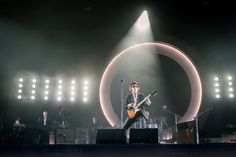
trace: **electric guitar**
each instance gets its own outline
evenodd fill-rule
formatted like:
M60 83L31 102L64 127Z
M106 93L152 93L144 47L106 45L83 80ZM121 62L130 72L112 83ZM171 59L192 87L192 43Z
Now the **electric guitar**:
M155 90L150 93L152 94L150 94L143 99L142 101L137 104L133 103L132 106L129 106L127 112L129 117L132 118L135 116L137 112L141 110L140 107L144 104L145 100L146 102L148 98L156 94L157 92L157 90Z

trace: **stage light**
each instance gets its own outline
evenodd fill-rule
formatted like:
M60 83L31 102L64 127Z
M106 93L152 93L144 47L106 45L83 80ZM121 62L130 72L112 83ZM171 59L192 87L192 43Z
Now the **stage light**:
M34 94L35 94L35 90L32 90L31 93Z
M73 91L70 92L71 95L75 95L75 92Z
M60 85L57 87L60 89L62 89L62 86Z
M87 97L83 97L83 101L86 102L88 101L88 98Z
M228 82L228 85L231 86L232 86L232 82Z
M149 29L150 25L150 23L148 17L147 11L143 11L143 12L139 18L137 22L137 26L138 30L142 31L146 31L145 30Z
M18 99L22 99L22 96L20 95L17 96Z
M32 88L36 88L36 85L34 84L32 84Z
M50 82L48 79L44 82L47 84L51 83Z
M88 87L86 86L83 87L84 90L88 90Z
M74 97L72 97L71 96L70 101L74 101Z
M62 98L61 97L57 97L57 100L60 101L61 101Z
M23 84L19 84L19 88L22 88L23 86Z
M35 96L31 96L31 99L34 100L35 98Z
M62 80L59 80L58 83L61 84L62 84Z
M22 90L20 89L19 88L18 93L22 93Z
M216 93L220 92L220 89L216 88L218 89L215 89L215 92L218 92Z
M35 83L38 81L35 79L33 79L32 82Z
M45 88L48 89L49 87L49 85L45 85Z
M73 80L72 79L71 84L75 84L75 80Z
M83 83L85 84L83 85L87 85L88 83L88 81L86 79Z
M23 78L21 78L20 77L19 82L23 82Z
M49 91L46 91L44 92L46 96L47 95L49 94Z
M74 90L75 88L75 86L71 86L71 90Z
M232 76L228 76L228 80L232 80Z
M234 96L231 92L229 95L230 98L233 98Z
M46 96L45 95L44 100L48 100L48 96Z
M231 86L229 89L229 92L232 92L233 90L233 88Z
M215 85L214 83L215 87L219 87L219 83L215 83Z
M216 94L216 98L220 98L220 95L218 94Z
M61 95L63 93L60 91L58 91L58 95Z
M219 81L219 78L218 77L214 77L215 82L216 81Z
M83 92L83 95L86 96L89 94L87 92Z

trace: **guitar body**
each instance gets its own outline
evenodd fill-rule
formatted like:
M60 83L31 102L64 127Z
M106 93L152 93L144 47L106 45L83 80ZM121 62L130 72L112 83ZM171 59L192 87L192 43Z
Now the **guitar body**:
M136 110L132 109L128 109L127 112L129 117L132 118L135 116L138 111L140 111L140 109Z

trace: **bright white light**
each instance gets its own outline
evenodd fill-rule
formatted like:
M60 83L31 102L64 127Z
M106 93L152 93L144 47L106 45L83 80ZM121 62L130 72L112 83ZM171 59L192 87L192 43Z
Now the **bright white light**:
M86 96L89 94L87 92L83 92L83 95Z
M57 87L60 89L62 89L62 86L60 85Z
M46 82L47 84L51 82L47 79L45 82Z
M38 81L35 79L33 79L32 82L35 83Z
M71 86L71 90L74 90L75 88L75 86Z
M140 31L144 31L147 30L150 26L149 20L148 17L147 11L144 11L139 18L137 22L137 27Z
M232 98L235 96L231 93L230 95L229 93L229 97Z
M233 88L229 88L229 92L232 92L233 90Z
M216 88L218 89L215 89L215 92L218 92L216 93L220 92L220 89Z
M32 88L36 88L36 85L34 84L33 83Z
M45 85L45 89L46 87L48 90L49 86L50 85Z
M46 96L45 95L44 100L48 100L48 96Z
M70 101L74 101L74 97L72 97L71 96Z
M61 95L63 93L60 91L58 91L58 95Z
M62 84L62 80L59 80L58 83L61 84Z
M214 78L215 81L219 81L219 78L217 77Z
M86 90L89 88L86 86L84 86L83 89Z
M228 85L231 86L232 84L232 82L228 82Z
M23 84L19 84L19 87L22 88L23 86Z
M35 94L35 90L32 90L31 93L34 94Z
M61 101L61 97L57 97L57 100L60 101Z
M75 80L73 80L72 79L71 84L75 84Z
M86 86L88 83L88 81L86 80L83 82Z
M232 80L232 76L228 76L228 80Z
M215 83L215 87L219 87L219 83Z
M83 101L86 102L87 102L88 98L87 100L87 97L83 97Z
M18 93L22 93L22 90L20 89L19 88Z
M18 99L22 99L22 96L20 95L17 96Z
M20 77L19 82L23 82L23 78L21 78Z
M216 98L220 98L220 95L218 94L216 94Z
M75 92L73 91L70 92L71 95L75 95Z
M49 91L46 91L44 92L46 96L47 95L49 94Z
M34 100L35 98L35 96L31 96L31 99Z

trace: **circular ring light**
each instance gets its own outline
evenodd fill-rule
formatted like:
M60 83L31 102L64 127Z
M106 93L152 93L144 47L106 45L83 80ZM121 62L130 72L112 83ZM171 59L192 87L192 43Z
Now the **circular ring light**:
M194 65L191 61L182 51L175 47L169 44L160 42L155 42L157 43L144 43L135 45L128 48L121 52L116 56L111 61L106 68L103 74L100 84L99 95L101 108L106 118L111 125L112 126L119 126L121 121L120 120L117 115L114 111L111 103L110 96L110 91L112 80L116 71L116 65L123 56L130 51L134 52L135 49L144 48L154 48L158 51L154 51L155 53L164 55L174 60L175 61L183 68L187 75L190 82L191 88L191 98L190 103L185 113L182 118L177 122L180 123L193 120L197 114L200 107L202 96L202 90L201 81L198 73Z

